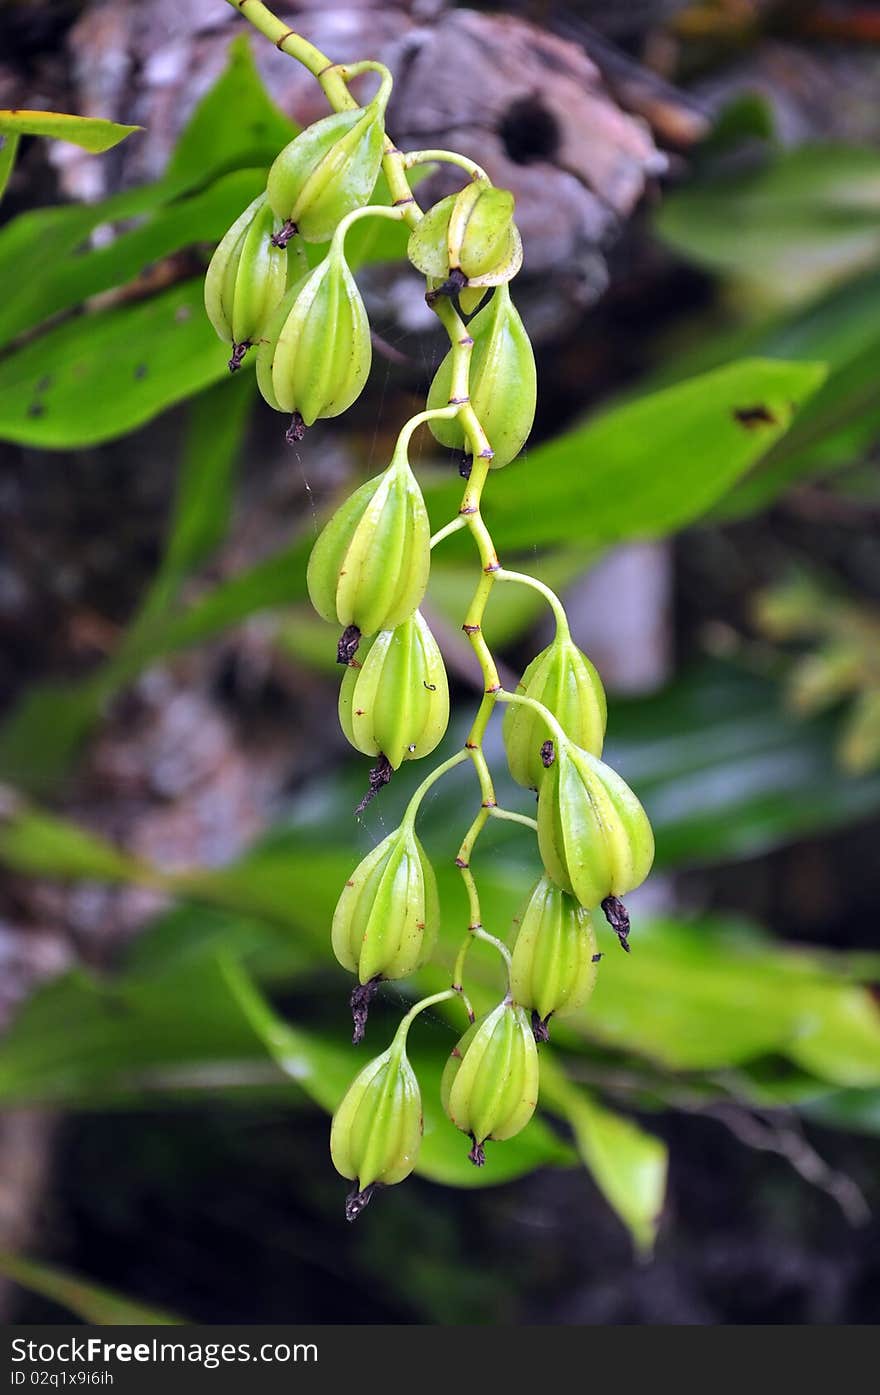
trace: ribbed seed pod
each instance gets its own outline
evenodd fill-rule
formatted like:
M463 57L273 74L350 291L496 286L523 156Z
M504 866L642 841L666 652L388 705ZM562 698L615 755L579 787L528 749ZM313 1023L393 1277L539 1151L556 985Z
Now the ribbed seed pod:
M372 757L384 755L395 771L405 760L422 758L436 748L446 731L449 715L449 695L446 671L438 645L419 610L393 630L382 630L359 650L359 658L348 667L342 683L339 698L339 718L344 734L355 748Z
M335 417L349 408L362 391L370 370L372 353L369 324L362 298L340 248L332 246L324 260L289 290L270 319L257 358L257 381L263 396L274 409L297 415L307 427L320 418Z
M522 265L522 242L513 219L514 197L509 191L497 189L484 180L476 180L456 194L445 198L429 209L411 234L408 245L408 256L411 263L425 275L444 282L451 276L459 276L459 287L485 287L502 284L516 275Z
M582 906L592 910L610 896L620 897L639 886L651 869L654 851L653 834L645 812L635 795L612 769L586 751L567 742L556 741L554 758L540 784L537 815L539 848L546 872L558 886L574 895Z
M406 450L398 446L389 468L358 488L330 519L315 543L308 565L307 582L312 604L323 619L357 629L365 636L397 627L410 617L422 601L427 585L430 563L430 524L421 491L409 465Z
M569 634L558 631L553 642L532 660L515 691L540 703L549 710L572 741L595 756L601 756L606 728L607 706L603 685L594 666L572 641ZM540 789L546 774L542 751L551 734L541 714L525 704L510 703L504 717L503 736L509 767L513 778L526 788Z
M594 987L598 969L596 940L590 914L545 875L534 886L518 919L518 930L513 950L510 986L513 997L520 1006L535 1013L545 1028L549 1016L572 1014L587 1001Z
M334 954L343 967L356 974L363 985L377 977L396 979L408 976L429 958L436 940L440 913L435 873L411 825L401 824L363 859L343 888L334 913L331 935Z
M539 1068L536 1046L529 1020L522 1007L506 999L468 1029L453 1050L444 1070L441 1083L441 1097L444 1110L455 1126L471 1137L474 1145L470 1157L477 1166L485 1162L482 1144L488 1139L504 1140L520 1132L530 1120L537 1104L539 1084Z
M468 332L474 340L469 373L470 401L493 450L492 468L503 467L518 455L530 433L534 419L537 389L534 354L522 322L511 301L508 286L501 286L495 292L490 303L469 323ZM447 406L451 396L453 355L451 349L440 365L431 384L427 405L430 410ZM429 427L439 442L452 448L466 449L466 437L459 418L432 420Z
M384 106L374 102L365 108L337 113L317 121L304 130L280 152L270 169L267 182L268 199L277 216L297 230L306 241L319 242L328 240L343 216L367 204L379 174L384 144Z
M296 275L305 265L305 255L299 242L283 249L272 244L271 238L281 226L263 193L250 204L232 225L217 246L206 272L204 294L206 313L219 337L232 347L234 353L229 367L238 367L247 348L260 339L273 313L285 294L290 272Z
M421 1143L422 1113L419 1085L404 1049L393 1043L390 1048L373 1060L357 1075L333 1116L330 1141L332 1161L341 1175L356 1182L356 1191L349 1199L346 1209L347 1219L354 1220L369 1198L370 1190L375 1184L392 1185L404 1180L413 1170Z

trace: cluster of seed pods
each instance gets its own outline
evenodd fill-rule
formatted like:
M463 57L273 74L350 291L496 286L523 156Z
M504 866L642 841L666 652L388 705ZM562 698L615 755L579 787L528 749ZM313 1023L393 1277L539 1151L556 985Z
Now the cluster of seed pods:
M651 828L637 797L601 758L606 726L606 698L596 669L572 641L562 603L540 581L500 566L479 506L488 473L515 460L531 431L536 401L535 356L509 290L523 259L512 194L494 187L479 166L450 151L398 152L387 139L383 120L392 80L382 65L364 62L344 69L346 80L364 71L380 71L380 90L368 105L340 110L304 130L276 157L264 192L241 214L217 247L206 276L204 303L217 333L229 344L232 371L254 350L258 385L268 405L291 416L287 439L297 442L316 420L344 413L361 391L370 371L371 341L366 310L345 256L345 233L360 217L396 218L410 226L408 259L426 278L426 298L450 334L451 346L431 383L426 409L405 423L387 468L358 487L330 518L315 543L308 567L308 591L318 615L341 628L337 657L345 667L339 698L340 724L352 746L375 761L369 780L374 792L405 762L429 756L441 740L449 722L449 689L441 650L420 609L428 585L432 549L458 528L470 528L480 555L480 578L465 624L483 673L485 694L465 746L422 781L398 826L355 867L340 894L331 929L333 952L357 980L352 996L356 1043L364 1034L370 999L382 981L410 978L434 951L441 915L435 872L415 830L419 807L430 786L456 764L471 760L480 782L481 806L455 858L467 885L471 915L449 990L416 1003L403 1019L390 1046L357 1075L332 1119L331 1154L338 1171L354 1183L345 1211L354 1220L377 1187L402 1181L416 1166L423 1124L419 1085L407 1055L407 1034L416 1015L433 1003L460 998L471 1023L452 1050L441 1082L442 1105L450 1119L469 1138L472 1163L485 1164L485 1142L509 1139L529 1124L540 1094L538 1044L547 1041L550 1019L582 1010L592 990L599 962L592 918L601 907L627 949L628 919L621 897L644 881L654 856ZM511 950L482 925L470 856L480 830L493 814L533 827L544 870L517 918ZM480 624L489 589L498 581L530 585L544 594L556 618L555 639L528 666L515 693L503 691ZM409 456L410 437L425 422L440 444L464 453L465 496L459 515L435 534ZM446 160L468 171L465 187L422 213L409 190L391 203L369 204L389 158L397 175L427 160ZM519 785L537 792L537 819L498 809L481 742L486 725L498 702L507 704L502 731L509 769ZM462 981L467 949L478 938L493 944L505 959L506 991L496 1007L475 1021ZM311 267L308 246L323 244L325 254Z

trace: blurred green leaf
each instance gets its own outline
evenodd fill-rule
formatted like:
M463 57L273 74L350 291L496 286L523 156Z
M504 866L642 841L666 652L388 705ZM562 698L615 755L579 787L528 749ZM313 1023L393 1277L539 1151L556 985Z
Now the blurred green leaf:
M135 621L124 638L123 649L126 654L138 651L143 632L156 625L164 616L188 574L209 558L226 536L234 499L235 473L240 458L244 435L256 395L256 381L249 375L239 374L230 382L210 388L197 396L192 403L183 449L171 524L159 569ZM163 643L160 635L153 643Z
M30 342L0 362L0 437L25 444L63 450L93 444L128 432L171 405L198 392L225 374L227 353L204 314L202 278L195 278L148 300L74 318Z
M16 1255L0 1253L0 1272L20 1286L66 1308L87 1323L98 1325L179 1325L184 1319L129 1299L55 1266Z
M499 474L486 505L495 540L502 548L527 548L574 539L592 544L665 536L687 525L716 503L788 430L798 411L826 377L822 363L786 363L771 359L746 359L600 412L587 423L530 452ZM437 524L455 512L456 486L427 483L426 495Z
M17 134L10 134L0 137L0 201L3 196L14 166L20 139Z
M149 873L136 860L117 850L109 843L72 823L28 807L14 798L7 800L0 819L0 861L23 873L63 878L101 880L115 882L149 880Z
M178 141L162 180L166 197L204 187L226 172L247 167L267 167L279 152L299 131L269 97L255 64L247 35L235 36L229 45L227 66L217 81L196 107Z
M231 43L228 66L189 118L162 179L92 204L25 212L0 231L0 280L8 290L0 309L0 345L62 310L139 275L150 263L192 243L216 241L264 183L265 170L280 150L298 131L268 97L252 59L245 35ZM123 225L133 219L146 219L138 226L122 229L109 245L90 249L82 244L97 225ZM47 263L45 246L51 246L53 256ZM204 191L185 199L194 190Z
M835 754L837 727L832 716L795 723L785 709L778 684L723 664L708 664L682 677L662 692L649 698L616 703L608 759L640 794L655 827L659 863L668 867L727 861L755 855L817 831L835 828L880 810L880 775L842 778Z
M768 301L803 299L834 282L876 264L880 256L880 156L875 149L828 145L810 146L779 152L769 164L757 171L711 177L671 192L660 207L655 226L670 245L694 260L758 287Z
M853 1132L880 1135L880 1089L849 1089L822 1093L801 1106L802 1112L818 1123Z
M243 169L227 174L203 191L159 208L133 229L121 231L108 244L85 250L77 246L47 262L39 279L24 284L13 283L12 293L0 309L0 343L5 343L63 311L73 309L91 297L144 276L154 264L173 253L196 244L217 242L240 212L258 194L265 181L265 170Z
M641 1128L638 1124L601 1105L583 1088L569 1081L553 1059L543 1056L541 1070L541 1099L561 1111L573 1129L576 1145L585 1165L609 1203L629 1230L638 1251L647 1256L652 1250L664 1202L668 1164L668 1151L664 1142Z
M36 110L16 110L0 109L0 133L41 136L72 143L92 153L101 153L114 147L133 133L144 128L136 125L122 125L104 119Z

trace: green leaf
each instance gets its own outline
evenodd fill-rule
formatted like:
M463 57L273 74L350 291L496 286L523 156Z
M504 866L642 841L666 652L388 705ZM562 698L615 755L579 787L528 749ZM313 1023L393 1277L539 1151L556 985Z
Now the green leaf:
M16 1255L0 1252L0 1272L20 1286L65 1308L87 1323L98 1325L181 1325L186 1320L161 1310L146 1306L55 1266Z
M504 548L526 548L575 539L592 544L665 536L691 523L718 501L789 428L799 409L826 377L823 364L787 363L769 359L745 359L668 388L604 410L591 421L536 449L500 473L487 503L494 539ZM425 490L435 520L454 513L455 488L436 484Z
M24 282L10 282L10 294L0 308L0 342L5 344L61 312L75 308L96 295L141 277L152 265L180 250L200 243L216 243L245 206L255 198L266 180L263 169L242 169L223 176L205 190L153 211L135 227L119 232L109 244L87 249L78 244L87 224L81 216L72 217L66 245L54 244L52 259L44 262L40 277ZM117 200L107 200L104 206L109 219ZM5 262L3 237L0 233L0 268ZM90 225L100 220L86 212ZM77 207L72 213L79 216L85 211Z
M0 201L3 196L15 163L20 137L14 134L10 134L0 138Z
M694 260L758 287L762 295L772 301L803 299L835 281L876 264L880 256L880 160L876 149L832 145L808 146L781 152L767 167L742 174L717 176L676 190L664 200L655 223L663 239Z
M784 709L779 685L724 664L709 664L684 675L664 691L649 698L617 703L607 757L639 794L656 830L658 866L686 866L735 860L758 854L813 833L839 827L880 810L880 774L847 779L841 775L835 753L837 729L833 715L798 722Z
M632 1121L602 1106L587 1091L567 1080L556 1061L542 1060L541 1098L561 1111L573 1129L576 1145L584 1163L606 1199L629 1230L637 1250L646 1257L652 1250L664 1202L668 1164L668 1151L664 1142Z
M23 444L62 450L92 444L129 432L169 406L194 394L225 375L228 355L204 314L202 278L193 279L146 301L124 305L110 311L73 318L0 361L0 437Z
M151 629L153 649L163 642L158 624L176 597L185 578L212 554L226 536L233 503L236 469L256 393L255 378L241 373L230 382L210 388L194 399L190 412L170 530L160 567L136 618L122 645L126 654L137 653L143 632Z
M179 140L163 179L92 204L29 211L0 230L0 280L7 291L0 309L0 345L46 320L49 316L140 274L147 265L192 243L217 240L264 183L266 167L298 130L270 100L255 68L244 35L232 42L227 68L194 111ZM134 218L147 218L143 225L122 231L108 246L84 249L83 242L98 224L123 224ZM190 199L180 197L195 190L205 191ZM45 247L52 247L52 257L47 264Z
M800 1012L798 1033L786 1051L791 1059L818 1078L846 1087L880 1087L880 1007L871 992L855 985L848 989L842 986L831 996L825 984L817 984L814 989L804 986L797 997Z
M101 153L114 147L134 132L142 130L140 126L118 124L104 119L35 110L16 110L0 109L0 133L41 136L72 143L92 153Z
M163 179L165 189L176 193L204 186L227 171L249 166L268 166L278 153L297 133L298 129L280 110L268 95L253 59L247 36L242 34L230 42L226 69L194 111L175 148Z
M851 1090L827 1091L801 1106L802 1112L818 1123L857 1133L880 1135L880 1089L866 1090L853 1089Z
M0 823L0 861L30 875L45 875L58 878L91 879L115 882L136 882L148 875L137 861L118 851L101 838L91 835L76 825L28 807L22 803L7 800Z

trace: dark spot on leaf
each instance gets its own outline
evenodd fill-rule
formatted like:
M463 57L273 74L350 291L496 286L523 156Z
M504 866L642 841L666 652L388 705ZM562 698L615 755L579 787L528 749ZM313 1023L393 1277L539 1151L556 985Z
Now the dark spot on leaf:
M27 409L27 414L29 417L36 418L45 415L46 409L45 405L41 402L35 401L30 404Z
M750 430L763 426L778 424L777 419L766 405L759 404L755 406L733 409L733 417L741 425Z
M140 363L134 366L133 375L136 380L141 380L147 376L149 369L147 363Z
M44 393L49 389L53 381L51 375L45 375L37 382L35 390L38 393Z

